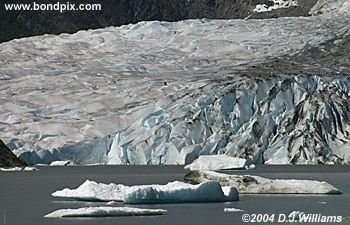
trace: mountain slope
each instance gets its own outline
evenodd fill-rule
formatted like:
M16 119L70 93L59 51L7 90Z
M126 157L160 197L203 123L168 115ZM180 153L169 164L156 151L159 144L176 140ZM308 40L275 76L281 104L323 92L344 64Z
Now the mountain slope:
M93 29L111 26L119 26L125 24L156 20L165 21L178 21L188 19L200 19L204 18L217 19L233 19L250 17L251 18L271 18L285 16L307 16L310 9L315 4L316 0L299 0L298 6L270 11L271 12L255 13L254 9L257 4L262 4L273 5L273 1L265 0L160 0L117 0L115 1L103 0L98 2L102 7L102 11L70 11L62 13L53 11L5 11L4 7L0 7L0 42L6 41L17 38L45 34L73 33L85 29ZM46 3L56 3L56 0L43 0L37 3L43 4ZM32 1L26 0L22 0L15 3L32 3ZM74 4L83 3L87 3L86 1L76 0Z
M5 145L1 139L0 140L0 167L23 167L28 165L22 160L16 157L9 148Z

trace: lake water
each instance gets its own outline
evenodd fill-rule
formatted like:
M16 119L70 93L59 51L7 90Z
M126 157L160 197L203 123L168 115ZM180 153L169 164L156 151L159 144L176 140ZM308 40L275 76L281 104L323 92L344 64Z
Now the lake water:
M336 224L350 224L350 166L259 166L255 170L245 171L226 171L232 174L251 174L264 176L270 178L291 178L325 180L343 191L343 195L316 195L312 196L300 195L240 195L240 201L225 203L204 203L139 205L135 207L160 208L168 210L167 215L157 216L131 217L55 219L42 217L46 214L61 208L75 208L89 206L103 205L106 203L96 202L89 202L67 201L51 197L50 193L65 187L75 188L87 179L107 183L120 183L128 185L145 184L163 184L176 180L182 180L186 172L182 167L176 166L90 166L88 167L41 167L35 172L0 172L0 225L6 221L6 225L117 225L213 225L226 225L249 224L243 223L241 218L244 213L253 214L288 214L292 211L297 210L309 213L316 213L328 216L340 216L344 217L342 222ZM223 213L226 207L240 208L245 212ZM263 223L267 224L288 224L286 223Z

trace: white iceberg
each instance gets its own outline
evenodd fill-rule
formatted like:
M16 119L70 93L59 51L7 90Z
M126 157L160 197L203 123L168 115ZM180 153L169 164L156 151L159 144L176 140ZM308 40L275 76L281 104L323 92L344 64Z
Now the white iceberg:
M200 155L199 158L192 163L186 166L185 165L185 169L194 170L214 170L233 169L240 169L248 167L252 164L250 160L248 160L240 158L232 157L225 155Z
M190 202L213 202L230 201L234 201L238 200L238 191L234 188L226 189L222 189L221 185L217 182L213 181L200 183L201 184L195 185L189 184L177 181L166 184L168 185L148 185L134 186L126 189L126 193L124 202L127 203L139 204L140 203L167 203Z
M54 197L60 197L77 199L86 200L110 201L123 201L125 197L125 190L127 186L120 184L118 185L113 183L109 184L98 183L93 181L86 180L85 182L76 189L70 189L66 188L62 190L57 191L51 194Z
M50 218L73 217L108 217L129 216L134 216L157 215L161 215L166 213L168 211L161 209L144 209L140 208L122 207L84 207L86 208L70 209L63 209L57 210L51 213L44 216L45 217Z
M244 210L236 208L226 208L225 207L224 212L229 213L240 212L244 211Z
M238 193L236 188L232 187L228 187L222 188L219 182L214 181L204 182L197 185L188 184L186 183L177 181L169 183L165 185L145 185L127 186L120 184L105 184L87 180L80 186L76 189L64 189L53 193L52 196L85 200L114 201L122 201L130 204L153 203L169 203L192 202L209 202L232 201L238 200Z
M66 161L52 161L54 162L50 163L50 166L67 166L72 165L74 164L70 161L68 160Z
M249 194L341 194L342 192L338 189L328 183L323 181L309 180L285 179L269 179L257 176L247 175L231 175L209 171L192 171L185 175L185 180L197 183L211 181L218 181L223 186L236 187L240 193Z
M10 168L0 168L0 171L7 172L13 172L24 171L26 172L37 171L38 169L34 167L14 167Z

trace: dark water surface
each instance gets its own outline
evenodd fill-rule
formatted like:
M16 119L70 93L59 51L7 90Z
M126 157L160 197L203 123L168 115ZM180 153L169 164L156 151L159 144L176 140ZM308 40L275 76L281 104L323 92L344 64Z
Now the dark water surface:
M51 197L51 193L64 187L75 188L87 179L107 183L120 183L128 185L145 184L163 184L176 180L182 180L186 172L180 166L153 166L149 167L141 166L91 166L87 167L40 167L40 171L32 172L0 172L0 224L13 225L124 225L223 225L250 224L263 224L261 223L243 223L241 218L244 213L288 214L292 211L297 210L309 213L317 213L328 216L344 216L342 223L333 224L350 224L350 166L278 166L258 167L254 170L246 171L227 171L227 173L260 175L270 178L291 178L325 180L343 191L343 195L316 195L312 196L300 195L295 196L287 195L240 195L240 201L226 203L172 204L136 205L136 207L155 208L167 209L169 214L160 216L128 217L69 219L59 219L43 218L44 215L58 209L65 208L74 208L90 206L104 205L106 203L67 201ZM226 207L242 208L245 212L231 213L224 213ZM264 224L288 224L287 223L275 223ZM4 222L4 213L7 217Z

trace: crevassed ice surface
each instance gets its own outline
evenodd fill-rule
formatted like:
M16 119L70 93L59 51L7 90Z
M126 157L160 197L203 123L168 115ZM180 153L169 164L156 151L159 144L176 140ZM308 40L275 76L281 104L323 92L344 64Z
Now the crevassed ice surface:
M335 7L340 12L305 18L284 18L265 20L190 20L173 23L161 22L143 22L133 25L86 31L81 31L75 34L47 35L11 41L0 45L0 135L16 153L31 164L42 163L48 164L54 161L70 161L77 165L88 164L163 164L190 163L200 155L220 154L253 159L255 163L347 163L349 159L349 79L345 77L328 78L324 77L302 77L249 78L240 76L234 72L285 54L294 55L306 46L316 46L348 31L348 8L344 0L342 5ZM325 10L327 3L314 10Z

